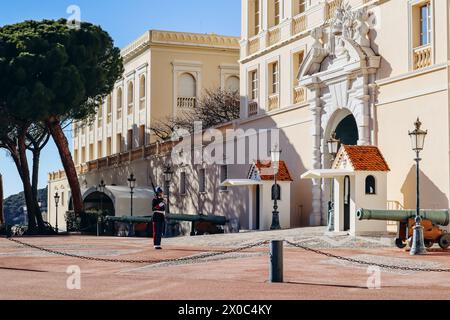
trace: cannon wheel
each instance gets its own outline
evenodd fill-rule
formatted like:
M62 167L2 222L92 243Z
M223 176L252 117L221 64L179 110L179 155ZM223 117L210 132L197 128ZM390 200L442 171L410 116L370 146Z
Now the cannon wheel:
M449 248L450 246L450 234L445 233L447 234L442 235L439 240L439 246L444 250Z
M407 245L402 239L398 238L396 238L395 241L396 246L400 249L404 249Z
M432 240L425 239L424 242L426 248L428 248L428 249L433 247L434 245L434 241Z

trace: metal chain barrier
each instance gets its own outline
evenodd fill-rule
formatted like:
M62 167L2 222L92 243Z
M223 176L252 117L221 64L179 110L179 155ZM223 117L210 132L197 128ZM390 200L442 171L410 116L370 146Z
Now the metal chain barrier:
M385 269L397 270L406 271L423 272L450 273L450 269L444 269L436 268L438 269L428 268L424 268L406 267L391 265L381 264L358 260L341 256L340 256L315 249L299 244L288 241L285 242L290 245L304 250L310 252L320 255L328 257L337 259L341 261L346 261L355 264L370 266L374 266L379 267Z
M23 242L12 238L8 238L8 240L22 246L37 250L51 254L61 256L84 260L88 261L92 261L110 263L119 263L142 264L149 264L172 263L201 260L208 258L240 252L253 248L261 246L269 243L269 241L263 241L238 248L225 251L221 251L209 253L206 253L190 257L186 257L169 259L147 260L143 259L139 260L111 259L91 257L72 254L66 252L62 252L41 247Z

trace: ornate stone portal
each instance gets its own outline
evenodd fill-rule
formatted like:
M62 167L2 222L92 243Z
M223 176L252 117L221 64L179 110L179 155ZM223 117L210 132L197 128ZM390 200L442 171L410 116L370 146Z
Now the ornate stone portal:
M340 121L350 114L354 116L358 127L359 145L376 145L374 140L375 134L374 107L375 95L374 85L376 72L380 66L381 57L372 50L369 35L370 28L368 22L371 13L365 8L354 12L347 6L336 9L334 18L328 27L320 27L311 31L311 35L315 41L300 68L298 77L300 84L308 89L311 93L309 103L313 119L312 129L313 149L313 169L322 169L329 168L331 164L326 142L338 125ZM313 183L312 198L312 204L313 210L310 221L310 225L322 225L326 223L328 206L328 184L316 179Z

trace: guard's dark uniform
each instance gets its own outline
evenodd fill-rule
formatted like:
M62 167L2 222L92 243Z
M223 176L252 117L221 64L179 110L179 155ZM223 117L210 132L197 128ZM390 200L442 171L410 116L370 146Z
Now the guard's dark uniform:
M166 209L166 205L163 198L156 197L158 198L153 199L152 205L153 211L153 236L154 244L155 248L159 248L161 245L161 240L165 223L165 217L164 213Z

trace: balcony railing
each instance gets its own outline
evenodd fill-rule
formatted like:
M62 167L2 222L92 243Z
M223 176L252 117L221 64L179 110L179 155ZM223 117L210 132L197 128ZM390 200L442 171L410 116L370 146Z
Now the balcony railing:
M301 86L298 86L294 88L294 104L297 104L306 102L307 95L306 90L306 88Z
M197 101L196 97L179 97L177 100L177 107L183 109L192 109L196 107L196 101Z
M248 47L248 54L250 55L255 53L260 50L260 40L259 36L257 36L249 40Z
M107 124L110 124L112 121L112 115L110 112L107 116Z
M248 105L248 117L256 116L258 113L258 102L254 101L250 101Z
M416 70L424 68L432 65L432 49L431 45L426 45L414 49L413 53L414 61L414 70Z
M269 111L272 111L278 108L279 108L279 94L277 93L278 94L273 94L269 96L268 102L269 102L268 106Z
M327 2L325 10L325 20L327 21L333 18L335 14L336 10L342 6L344 1L342 0L333 0L328 2Z
M133 114L134 104L135 103L129 103L128 106L127 110L128 114L128 115L132 115Z
M143 110L145 107L146 98L144 97L142 98L140 98L139 106L140 110Z
M295 35L300 33L306 30L307 28L307 15L303 13L303 14L297 16L293 18L292 29L292 34Z
M279 26L277 26L268 31L268 42L269 46L271 46L277 43L281 40L281 30Z

